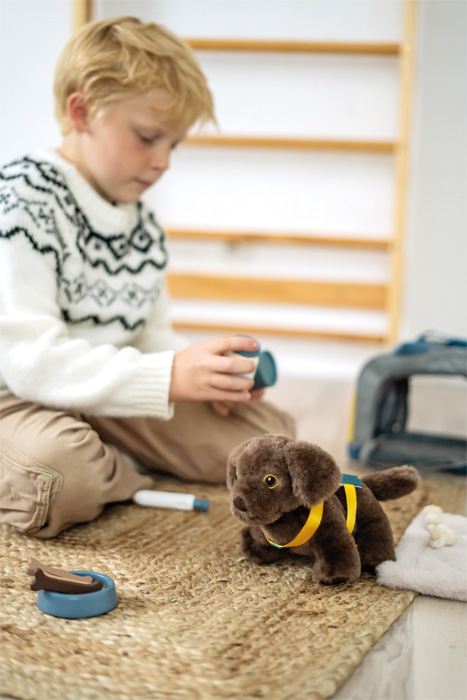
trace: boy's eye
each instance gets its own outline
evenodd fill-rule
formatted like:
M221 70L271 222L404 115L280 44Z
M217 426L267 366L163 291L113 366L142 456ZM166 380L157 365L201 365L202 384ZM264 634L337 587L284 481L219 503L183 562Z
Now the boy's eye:
M263 479L264 482L270 490L276 487L278 483L278 481L277 477L271 474L267 474Z
M136 135L141 142L147 145L155 143L158 139L159 138L159 134L152 135L146 135L143 133L136 131Z

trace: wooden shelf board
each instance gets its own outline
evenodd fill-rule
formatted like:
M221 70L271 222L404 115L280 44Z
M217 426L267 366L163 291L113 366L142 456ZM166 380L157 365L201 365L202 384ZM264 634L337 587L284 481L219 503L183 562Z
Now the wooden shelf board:
M329 54L380 55L387 56L398 56L401 51L400 43L374 42L344 42L285 40L210 38L189 38L184 40L195 50L209 51L254 52Z
M264 233L240 231L171 228L166 231L169 238L180 240L191 240L218 241L233 244L254 244L303 245L314 245L345 248L366 248L380 250L388 250L391 246L391 241L387 239L373 239L362 236L347 237L343 236L326 236L317 234L295 233Z
M397 147L397 143L392 141L373 141L338 139L320 139L285 137L276 137L217 135L191 135L183 142L183 146L242 148L250 148L273 149L333 151L363 152L393 154Z
M386 336L383 334L369 334L354 332L348 332L327 330L296 328L287 328L279 326L268 326L245 324L238 325L225 323L207 322L178 319L172 322L173 327L178 330L202 332L210 333L215 332L222 334L236 334L242 331L257 337L263 335L283 336L292 338L311 339L338 340L343 341L377 343L382 344L386 342Z
M369 284L281 279L202 275L171 272L168 276L169 292L173 298L200 299L210 299L218 301L259 302L301 304L382 310L386 308L387 287L383 284Z

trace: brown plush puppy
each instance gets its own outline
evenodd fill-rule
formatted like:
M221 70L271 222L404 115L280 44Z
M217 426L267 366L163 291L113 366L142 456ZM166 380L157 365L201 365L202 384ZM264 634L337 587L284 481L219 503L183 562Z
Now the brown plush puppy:
M407 466L397 467L362 477L362 487L355 490L357 499L356 522L351 535L347 527L347 506L344 488L340 487L342 475L333 458L317 445L302 441L297 442L284 435L272 434L248 440L234 449L228 457L227 477L232 514L249 526L242 530L243 550L251 561L260 564L267 564L278 560L285 551L313 557L313 581L332 584L357 580L362 571L372 571L382 561L395 559L394 542L389 522L378 501L396 499L413 491L420 481L415 468ZM283 546L293 541L302 529L312 508L324 501L321 521L312 537L302 545L282 549L269 543Z

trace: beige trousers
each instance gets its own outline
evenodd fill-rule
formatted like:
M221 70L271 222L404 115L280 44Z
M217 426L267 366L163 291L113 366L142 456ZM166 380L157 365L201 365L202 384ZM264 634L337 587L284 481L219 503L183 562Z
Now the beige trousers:
M168 421L151 418L113 418L82 415L70 412L53 410L12 396L0 398L0 521L12 525L21 532L48 539L74 524L89 521L99 516L106 504L130 499L136 490L151 487L152 479L136 472L122 454L128 455L146 469L166 472L188 480L224 482L227 456L231 449L250 437L266 433L284 433L293 437L295 429L292 417L265 401L257 400L248 405L237 405L226 418L217 415L208 403L176 403L174 418Z

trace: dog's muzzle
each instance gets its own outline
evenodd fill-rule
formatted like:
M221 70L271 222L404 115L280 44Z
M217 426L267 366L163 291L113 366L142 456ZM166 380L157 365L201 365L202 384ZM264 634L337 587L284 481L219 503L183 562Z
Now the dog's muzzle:
M236 496L233 500L233 505L238 511L242 512L246 512L247 510L247 506L245 502L240 496Z

